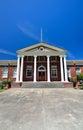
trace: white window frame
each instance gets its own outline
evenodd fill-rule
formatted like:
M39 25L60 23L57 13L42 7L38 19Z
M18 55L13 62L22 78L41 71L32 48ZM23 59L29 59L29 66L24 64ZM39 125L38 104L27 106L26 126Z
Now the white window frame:
M52 65L51 68L51 77L53 78L57 78L58 77L57 70L57 66L56 65ZM52 71L56 71L56 76L54 76L52 75Z
M17 76L17 67L13 69L13 78L16 78Z
M7 78L8 76L8 67L4 67L2 71L2 78ZM3 71L6 70L6 72Z
M27 72L28 70L32 71L32 66L27 66L26 69L26 78L32 78L32 74L31 76L27 76Z
M81 71L81 70L78 66L76 69L79 69L79 72L76 70L76 75L82 72Z
M47 70L46 69L45 66L42 65L38 67L38 71L42 72L41 71L43 72ZM44 69L41 69L42 68Z
M40 51L44 51L44 47L40 47L39 49Z
M52 62L57 62L57 57L55 56L51 56L51 63ZM54 57L56 59L52 59Z
M67 77L71 78L71 69L69 68L67 68Z

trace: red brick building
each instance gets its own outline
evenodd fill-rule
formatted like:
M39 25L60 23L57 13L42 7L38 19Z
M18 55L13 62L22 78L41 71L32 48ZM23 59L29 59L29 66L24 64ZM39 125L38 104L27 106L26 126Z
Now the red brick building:
M16 60L0 60L0 81L6 78L10 78L14 80L13 81L17 82L21 82L26 81L26 82L33 81L33 82L44 81L50 82L55 81L68 82L68 76L69 78L73 77L77 77L75 76L79 73L83 73L83 61L81 60L67 60L66 62L66 50L64 50L60 48L49 45L45 43L41 43L28 47L27 47L17 51L18 57L18 59Z

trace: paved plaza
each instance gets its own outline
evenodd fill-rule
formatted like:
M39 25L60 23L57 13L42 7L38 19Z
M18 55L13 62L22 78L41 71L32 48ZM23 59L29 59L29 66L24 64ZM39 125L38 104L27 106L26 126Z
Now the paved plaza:
M0 94L0 130L83 130L83 90L76 90L72 88L29 88L13 88L1 93Z

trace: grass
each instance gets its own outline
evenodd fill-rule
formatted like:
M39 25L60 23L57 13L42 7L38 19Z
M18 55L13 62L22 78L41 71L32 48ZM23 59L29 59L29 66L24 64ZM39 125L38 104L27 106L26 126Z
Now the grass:
M79 90L83 90L83 86L77 86L79 87L74 87L74 88Z
M4 92L6 90L4 89L0 89L0 92Z
M83 89L83 86L79 86L79 89Z

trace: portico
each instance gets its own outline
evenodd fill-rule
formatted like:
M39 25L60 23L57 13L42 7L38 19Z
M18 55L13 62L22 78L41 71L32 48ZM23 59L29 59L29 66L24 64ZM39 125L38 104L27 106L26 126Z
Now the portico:
M34 45L17 51L18 56L17 63L17 75L16 82L31 81L35 82L40 81L48 81L46 82L56 81L67 82L67 75L66 58L66 51L62 49L49 45L45 43L41 43Z

